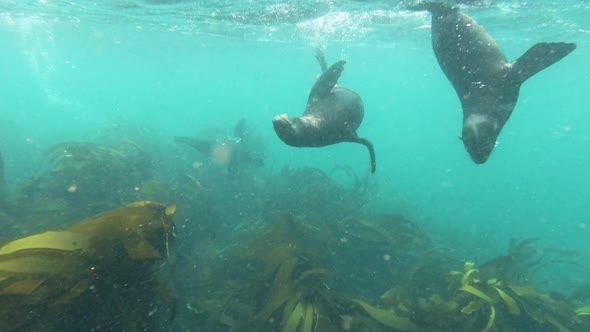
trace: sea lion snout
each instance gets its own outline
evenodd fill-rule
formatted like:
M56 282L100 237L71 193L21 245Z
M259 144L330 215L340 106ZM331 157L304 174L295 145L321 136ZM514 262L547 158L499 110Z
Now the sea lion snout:
M495 143L485 145L469 144L465 142L465 138L463 138L464 144L466 149L474 163L479 164L483 164L487 161L495 145Z
M297 125L294 120L284 113L273 118L273 127L278 137L285 143L292 146L298 146L298 129Z
M273 118L273 124L275 131L280 130L281 132L294 131L294 124L291 118L286 114L282 114Z
M472 114L465 119L464 122L462 136L462 140L467 151L470 155L473 161L478 164L482 164L486 162L493 150L496 144L496 140L499 134L501 129L497 121L487 116L480 114Z

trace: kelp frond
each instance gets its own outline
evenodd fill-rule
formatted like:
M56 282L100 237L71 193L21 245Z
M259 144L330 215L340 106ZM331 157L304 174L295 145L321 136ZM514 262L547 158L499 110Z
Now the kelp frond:
M63 230L49 231L10 241L0 248L0 331L32 330L55 331L74 328L87 330L111 320L112 309L120 310L139 298L145 298L146 303L139 303L122 311L129 314L128 318L149 321L149 316L142 316L148 312L137 313L137 309L151 303L149 296L157 294L152 263L168 256L169 243L172 239L174 206L167 207L157 203L143 201L90 218ZM92 319L79 315L79 311L89 307L96 307ZM137 322L121 321L114 324L122 328L128 323L138 327ZM109 306L100 306L100 301L109 301ZM173 306L169 296L165 301ZM149 323L139 323L147 328ZM118 291L112 288L120 284Z

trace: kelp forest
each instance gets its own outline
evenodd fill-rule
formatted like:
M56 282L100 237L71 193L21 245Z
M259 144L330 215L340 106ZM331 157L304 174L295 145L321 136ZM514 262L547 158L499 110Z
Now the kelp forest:
M358 175L342 166L330 172L308 167L269 170L264 163L266 152L260 138L242 133L239 140L184 138L164 144L175 153L151 146L146 134L129 137L119 132L107 132L95 142L65 142L54 145L43 153L43 167L26 179L3 175L0 202L0 331L278 331L289 332L372 331L554 331L561 332L590 331L590 281L574 289L560 290L559 278L549 285L537 282L551 269L569 266L587 276L589 271L563 252L544 247L542 238L513 239L502 253L487 253L494 258L483 261L462 248L462 242L444 242L428 233L428 228L398 213L369 211L366 207L378 190L368 175ZM335 178L347 178L345 184Z

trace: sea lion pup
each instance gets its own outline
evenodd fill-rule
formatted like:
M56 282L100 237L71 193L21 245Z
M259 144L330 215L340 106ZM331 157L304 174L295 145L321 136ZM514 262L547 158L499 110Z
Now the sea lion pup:
M518 98L520 87L524 81L563 58L576 48L575 43L550 43L544 42L535 44L514 62L509 63L491 36L470 17L460 12L457 7L452 7L439 3L423 2L408 8L412 10L426 10L432 13L431 35L434 52L440 66L451 83L460 99L463 111L463 119L462 140L466 149L475 163L484 164L494 148L498 136L511 115Z
M228 176L233 176L243 164L247 164L261 167L264 163L264 151L256 146L256 141L248 132L245 119L241 119L234 128L233 136L216 139L188 137L174 137L175 143L185 144L192 147L215 162L227 166Z
M311 89L305 110L301 117L290 117L285 114L277 116L273 119L273 126L276 133L281 140L288 145L296 147L321 147L342 142L351 142L365 145L369 151L371 163L371 172L374 173L376 169L375 153L372 143L368 140L357 135L356 131L362 122L364 115L364 107L360 95L349 89L336 84L343 70L346 61L342 60L337 62L328 68L322 50L316 49L316 57L322 70L322 74Z

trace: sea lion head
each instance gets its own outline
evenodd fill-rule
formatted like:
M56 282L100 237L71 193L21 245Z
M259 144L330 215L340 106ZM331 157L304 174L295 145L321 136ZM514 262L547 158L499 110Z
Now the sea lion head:
M297 147L304 146L304 139L301 120L296 117L290 117L284 113L273 118L273 126L275 131L277 135L282 141L288 145Z
M498 121L483 114L474 113L465 118L462 133L462 140L467 151L470 155L473 161L477 164L482 164L486 162L496 144L496 140L500 132L501 127Z

